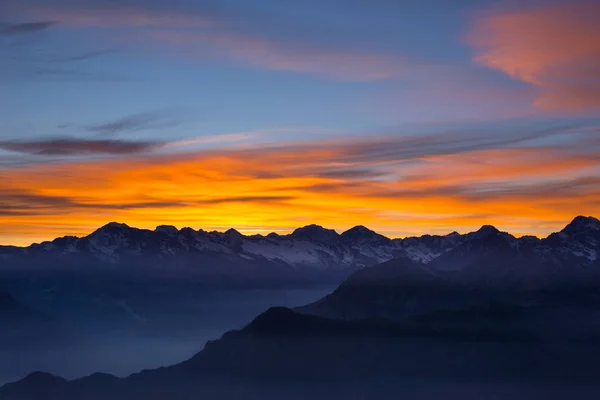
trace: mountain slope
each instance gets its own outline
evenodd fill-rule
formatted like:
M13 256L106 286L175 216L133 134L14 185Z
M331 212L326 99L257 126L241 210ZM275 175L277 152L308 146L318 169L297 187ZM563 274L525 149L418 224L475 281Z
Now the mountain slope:
M339 321L298 314L285 308L273 308L260 315L242 330L229 332L220 339L207 344L204 350L185 362L174 366L141 372L124 379L98 374L69 382L47 374L35 373L19 382L0 387L0 398L5 400L56 399L68 400L82 398L96 400L141 398L158 400L208 398L238 399L316 398L320 399L373 398L390 399L399 397L411 399L440 397L468 399L493 398L528 399L532 398L561 399L568 393L583 398L593 398L600 393L597 376L600 372L597 359L600 354L599 336L585 343L570 341L559 342L539 339L548 327L508 332L490 327L490 323L505 323L524 311L505 309L474 310L458 315L431 314L401 323L391 323L383 320ZM458 327L453 323L458 320L469 322Z
M40 315L17 301L7 292L0 292L0 326L5 326L11 323L14 323L22 321L32 320L40 317Z
M461 242L427 264L416 262L407 258L398 258L354 273L331 294L323 299L298 309L302 312L338 319L384 318L398 320L423 313L444 310L449 311L477 306L487 302L507 303L512 305L552 303L550 294L563 297L566 290L573 299L580 299L574 288L580 288L582 294L597 296L600 292L600 271L597 267L597 260L581 256L584 246L588 255L598 250L600 226L594 218L578 217L562 231L542 240L530 237L516 238L489 226L482 227L479 231L467 234Z
M14 350L23 346L30 348L53 342L57 340L64 341L72 340L73 338L67 335L60 322L19 302L8 293L4 292L0 292L0 350L5 350L9 349Z

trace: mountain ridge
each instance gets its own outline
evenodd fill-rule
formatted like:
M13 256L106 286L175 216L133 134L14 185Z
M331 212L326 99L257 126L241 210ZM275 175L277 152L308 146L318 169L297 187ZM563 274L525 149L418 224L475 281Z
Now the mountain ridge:
M248 267L255 270L257 276L268 270L316 273L327 271L343 275L358 269L403 257L427 265L450 251L459 258L461 251L465 257L476 247L503 247L510 251L528 252L563 260L577 259L581 263L594 263L600 252L600 223L596 218L578 216L563 229L544 238L529 236L516 237L489 225L484 225L477 231L464 234L453 232L446 235L427 235L391 239L360 225L340 233L314 224L299 228L290 234L244 235L232 228L224 232L198 230L161 225L152 230L134 228L122 223L111 222L82 237L66 236L26 247L0 246L0 266L32 267L41 263L76 267L80 265L153 267L157 269L174 270L180 267L189 270L234 274Z
M88 234L89 235L81 236L68 235L56 237L55 239L38 242L23 246L13 245L4 245L0 244L0 248L10 248L23 249L44 244L51 243L57 240L68 240L85 238L91 235L95 232L100 231L106 228L119 228L134 229L144 231L151 231L175 233L179 233L184 230L191 230L206 233L223 234L230 230L238 232L235 228L230 228L222 232L216 230L208 231L201 228L196 230L190 227L177 228L173 225L158 225L153 229L132 227L126 223L115 221L111 221L101 226ZM464 235L468 233L462 234L454 230L446 234L433 235L426 233L420 236L388 237L370 229L363 225L357 225L347 229L340 233L333 229L327 228L315 223L297 228L293 231L287 234L282 234L274 231L267 234L244 235L240 233L243 237L270 237L268 236L283 237L292 236L295 232L298 233L307 228L312 229L321 229L327 231L333 231L339 236L344 236L354 231L367 231L390 240L403 240L428 236L439 237L447 237L457 235ZM600 229L600 220L592 216L577 215L561 231L570 229L576 229L585 226L595 229ZM490 229L502 232L501 230L490 224L484 224L476 231L470 233ZM542 240L560 231L551 233L545 237L540 237L535 235L527 234L520 236L513 236L517 238L528 237L533 237Z

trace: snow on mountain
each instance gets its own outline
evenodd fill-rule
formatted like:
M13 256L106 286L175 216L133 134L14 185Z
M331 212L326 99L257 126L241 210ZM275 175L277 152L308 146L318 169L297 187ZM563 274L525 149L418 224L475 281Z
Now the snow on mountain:
M581 262L593 262L598 260L598 255L600 251L600 221L593 217L588 217L578 216L560 232L554 233L542 241L543 244L549 247L562 259L568 260L573 258Z
M581 264L590 264L597 260L600 249L600 222L592 217L577 217L561 231L541 240L528 236L518 239L491 226L484 226L476 232L461 235L455 232L444 236L427 235L402 239L390 239L363 226L357 226L342 233L316 225L305 226L288 235L275 234L246 236L233 229L223 232L210 232L188 228L178 229L172 226L159 226L154 230L139 229L118 223L109 223L83 238L65 237L23 248L9 247L0 247L0 263L5 264L29 257L40 257L44 260L90 260L110 265L125 264L137 264L202 266L210 260L222 260L214 264L235 263L242 266L251 263L323 270L352 270L377 264L401 257L423 264L432 264L435 268L451 270L483 255L500 258L510 254L519 254L524 257L536 257L548 262L555 260L569 260ZM443 266L439 260L443 254Z
M407 256L420 261L430 261L441 251L434 245L421 243L417 237L407 241L387 238L363 227L355 227L340 235L336 231L313 225L297 229L290 235L280 235L276 234L245 236L233 229L223 232L209 232L187 228L180 229L170 226L159 226L154 230L136 229L123 224L113 222L102 227L84 238L67 237L33 245L27 248L1 248L0 252L6 260L22 255L37 256L52 256L61 258L76 257L86 257L108 264L117 264L143 258L152 258L157 263L165 259L185 259L187 264L194 264L194 258L200 256L212 256L236 258L241 261L246 260L264 261L282 264L295 268L306 267L337 270L352 269L373 265L398 257Z

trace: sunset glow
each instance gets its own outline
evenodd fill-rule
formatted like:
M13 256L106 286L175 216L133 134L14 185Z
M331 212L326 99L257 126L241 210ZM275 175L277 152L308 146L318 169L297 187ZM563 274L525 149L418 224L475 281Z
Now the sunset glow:
M394 20L375 27L367 16L399 12L392 6L356 3L348 9L350 25L334 25L335 9L323 11L322 18L309 27L282 23L295 10L275 7L246 20L224 8L201 7L185 1L167 10L155 2L130 1L121 8L99 8L95 2L25 0L0 6L0 14L11 22L0 26L0 54L7 61L0 83L0 245L25 245L66 235L85 235L112 220L147 229L164 224L208 230L237 229L246 234L290 231L313 222L340 232L360 224L392 237L474 230L487 223L517 235L546 235L561 228L577 214L600 215L600 7L594 2L533 2L521 8L508 3L484 8L474 2L442 10L444 16L460 15L464 24L459 27L425 9L411 9L410 18L436 22L429 38ZM317 5L307 1L305 15L314 15Z

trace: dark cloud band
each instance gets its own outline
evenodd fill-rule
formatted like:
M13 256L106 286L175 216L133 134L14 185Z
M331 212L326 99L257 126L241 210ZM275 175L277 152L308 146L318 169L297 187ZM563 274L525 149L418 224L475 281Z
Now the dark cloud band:
M53 139L47 139L27 141L0 141L0 149L13 152L43 156L67 156L90 155L116 155L137 154L150 151L164 145L160 142L150 141L105 140L96 140L69 138L57 138Z

